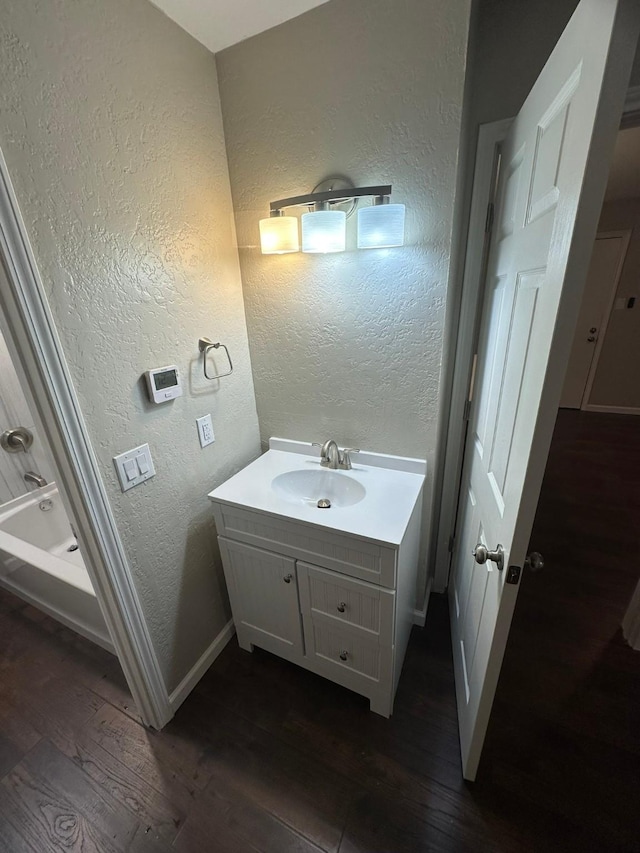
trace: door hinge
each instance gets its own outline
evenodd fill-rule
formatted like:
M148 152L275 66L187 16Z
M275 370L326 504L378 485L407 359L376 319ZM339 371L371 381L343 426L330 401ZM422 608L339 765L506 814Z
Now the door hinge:
M448 551L449 553L453 553L455 542L455 537L456 536L452 535L449 538L448 547Z
M466 400L465 403L463 413L463 421L468 421L470 416L471 404L472 400Z
M492 229L494 218L494 212L495 210L493 202L490 202L487 207L487 211L485 225L485 234L490 234Z

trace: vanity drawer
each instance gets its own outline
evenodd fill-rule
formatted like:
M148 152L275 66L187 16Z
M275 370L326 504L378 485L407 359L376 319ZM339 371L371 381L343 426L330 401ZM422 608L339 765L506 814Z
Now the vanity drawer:
M257 512L215 501L213 505L218 535L298 559L321 565L332 570L391 589L395 588L397 549L353 536L302 522L296 522L277 516Z
M343 575L298 561L297 568L301 609L306 618L316 619L318 617L338 624L342 623L360 629L363 636L367 636L375 642L392 643L395 597L395 593L357 580L350 579Z
M366 691L367 684L389 681L391 677L391 646L380 645L376 640L342 626L332 624L327 620L319 619L305 625L306 656L312 669L351 689Z

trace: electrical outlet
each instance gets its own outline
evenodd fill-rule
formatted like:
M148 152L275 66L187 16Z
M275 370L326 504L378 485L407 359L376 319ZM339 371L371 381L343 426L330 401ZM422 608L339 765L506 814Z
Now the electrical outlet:
M209 414L196 419L200 443L201 447L204 448L215 441L211 415Z

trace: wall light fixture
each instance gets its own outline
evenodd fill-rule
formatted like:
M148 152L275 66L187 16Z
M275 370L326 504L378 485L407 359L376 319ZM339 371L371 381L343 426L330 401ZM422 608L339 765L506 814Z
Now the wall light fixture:
M296 217L283 215L281 210L272 211L270 218L264 219L259 222L262 254L282 254L299 251L298 226L298 221Z
M311 209L301 217L302 231L302 251L306 253L344 252L346 244L346 219L355 209L360 199L368 197L373 199L373 204L358 211L358 248L384 248L404 245L404 230L405 208L404 204L390 204L391 185L363 187L332 188L337 179L328 179L308 194L278 200L270 202L270 218L260 220L261 249L263 254L276 254L299 251L297 217L283 215L283 209L289 207L307 207ZM351 203L348 213L331 207ZM330 189L319 189L327 184Z
M358 248L385 248L401 246L404 244L405 205L401 204L391 204L389 196L379 196L374 199L373 205L360 209L358 215L357 244Z

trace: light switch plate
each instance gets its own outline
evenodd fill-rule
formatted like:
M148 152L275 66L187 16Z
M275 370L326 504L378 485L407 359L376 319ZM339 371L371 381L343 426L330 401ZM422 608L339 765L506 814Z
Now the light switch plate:
M215 441L215 437L213 429L211 414L206 415L196 419L200 443L201 447L204 448Z
M116 456L112 458L114 462L122 490L124 492L155 476L155 470L148 443Z

